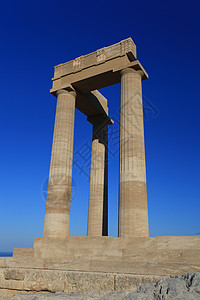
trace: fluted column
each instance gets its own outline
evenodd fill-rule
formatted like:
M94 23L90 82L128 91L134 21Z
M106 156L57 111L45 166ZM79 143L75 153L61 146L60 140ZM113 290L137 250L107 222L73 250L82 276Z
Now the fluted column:
M57 93L57 104L55 121L53 141L51 157L51 162L49 176L48 190L47 195L44 227L44 231L43 233L44 237L63 238L67 237L69 234L70 212L71 191L72 173L73 144L74 130L75 99L76 95L74 91L70 92L63 90L59 90Z
M124 237L144 237L149 236L148 223L147 199L146 184L146 174L145 159L144 140L143 117L142 91L141 84L142 71L136 71L130 68L128 68L121 71L121 100L120 123L120 162L119 185L119 236Z
M90 183L89 200L88 223L87 236L97 236L108 235L108 173L108 155L107 151L108 143L107 135L108 127L108 120L96 118L95 117L92 121L90 117L88 119L93 125L92 149L91 160Z

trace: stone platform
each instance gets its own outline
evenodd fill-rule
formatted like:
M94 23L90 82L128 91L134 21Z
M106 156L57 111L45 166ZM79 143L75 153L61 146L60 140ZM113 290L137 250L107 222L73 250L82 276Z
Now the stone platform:
M58 259L80 260L81 261L86 259L92 261L98 260L106 262L111 261L140 261L155 262L162 261L185 262L200 261L200 237L196 236L165 236L137 238L129 237L130 238L121 237L96 237L82 236L78 237L74 236L75 237L68 237L65 239L41 238L36 238L34 244L34 248L15 248L13 255L15 257L29 257L49 259L49 258Z
M134 290L139 283L155 282L162 277L183 274L187 272L200 272L200 237L190 236L161 236L163 237L143 238L126 238L104 237L69 237L65 239L59 239L39 238L35 239L34 248L18 248L14 249L13 257L0 258L0 296L4 290L13 294L23 291L47 291L51 292L62 291L70 293L79 291L102 290Z

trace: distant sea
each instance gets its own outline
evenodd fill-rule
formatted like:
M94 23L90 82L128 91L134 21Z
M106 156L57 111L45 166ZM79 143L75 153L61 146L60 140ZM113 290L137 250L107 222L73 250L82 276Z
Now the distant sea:
M10 257L14 254L12 252L0 252L0 257Z

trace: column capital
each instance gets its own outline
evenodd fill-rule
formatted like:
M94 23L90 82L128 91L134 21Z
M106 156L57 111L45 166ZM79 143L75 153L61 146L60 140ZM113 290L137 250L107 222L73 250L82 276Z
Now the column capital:
M130 67L122 69L120 73L121 75L122 76L128 73L133 73L137 74L141 76L141 79L144 75L144 72L141 70L136 70Z
M70 94L74 96L75 98L76 96L76 91L74 90L60 89L61 90L57 90L55 93L56 98L57 97L62 94Z
M144 80L149 78L149 77L146 71L138 60L136 60L132 62L127 63L129 64L122 65L119 67L117 67L113 68L113 72L115 73L119 72L121 75L121 76L127 73L128 72L134 72L135 70L136 75L138 71L142 71L138 73L141 75L143 81ZM132 69L133 71L130 70Z

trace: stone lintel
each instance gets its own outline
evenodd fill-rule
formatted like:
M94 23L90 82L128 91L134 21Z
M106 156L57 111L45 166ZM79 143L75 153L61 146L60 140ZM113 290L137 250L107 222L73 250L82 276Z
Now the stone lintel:
M108 116L108 111L107 100L98 90L94 90L83 95L84 98L87 98L88 101L98 109L99 109L101 115ZM92 115L88 115L89 118Z
M102 125L104 124L105 125L110 125L114 124L114 121L110 118L107 116L105 116L101 114L97 115L94 115L90 117L87 117L88 122L89 122L93 125L98 124L98 123Z

